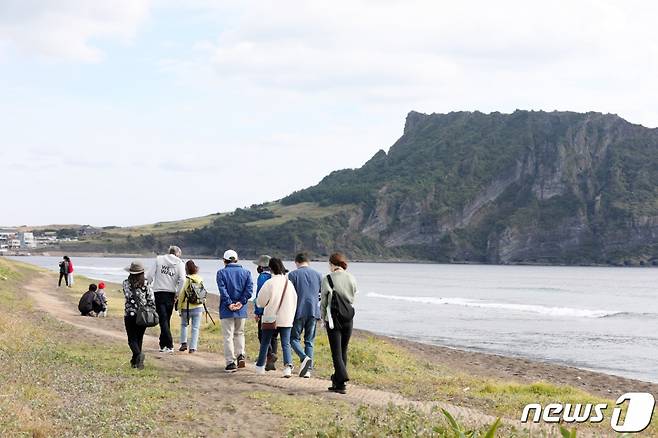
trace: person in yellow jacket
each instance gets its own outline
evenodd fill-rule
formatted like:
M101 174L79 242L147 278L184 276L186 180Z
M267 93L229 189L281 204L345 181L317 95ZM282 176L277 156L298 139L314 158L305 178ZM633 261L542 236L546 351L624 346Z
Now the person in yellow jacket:
M197 349L201 321L204 311L204 307L203 303L199 303L193 304L188 302L188 296L187 292L190 288L190 283L203 284L203 279L198 273L199 268L193 260L188 260L185 265L186 277L183 287L178 300L178 307L181 320L180 341L181 345L179 349L182 352L188 350L187 333L187 329L191 321L191 339L189 345L189 353L194 353Z

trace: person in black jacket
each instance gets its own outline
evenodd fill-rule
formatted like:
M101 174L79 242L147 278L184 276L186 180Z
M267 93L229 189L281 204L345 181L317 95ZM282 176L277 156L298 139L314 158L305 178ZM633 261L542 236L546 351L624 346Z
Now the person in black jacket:
M82 316L97 316L97 314L101 312L103 308L103 304L97 292L97 287L95 284L91 284L88 291L83 294L79 302L78 308Z
M62 261L59 262L59 271L60 275L59 276L58 287L61 287L62 279L64 279L67 287L69 286L68 276L69 266L69 260L68 256L64 256Z

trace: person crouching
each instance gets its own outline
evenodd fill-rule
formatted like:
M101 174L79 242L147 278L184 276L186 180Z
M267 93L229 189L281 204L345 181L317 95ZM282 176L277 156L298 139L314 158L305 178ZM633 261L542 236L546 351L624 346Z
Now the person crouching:
M80 299L79 302L78 308L82 316L86 316L95 317L98 313L102 311L103 306L100 297L98 296L96 284L90 284L88 291L85 292Z

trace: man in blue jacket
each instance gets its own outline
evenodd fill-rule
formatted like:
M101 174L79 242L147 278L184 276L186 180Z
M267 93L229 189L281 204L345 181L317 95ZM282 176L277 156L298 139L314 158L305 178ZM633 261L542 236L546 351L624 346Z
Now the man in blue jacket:
M226 363L225 371L231 373L245 367L245 337L244 332L247 315L247 303L253 293L253 281L249 271L238 264L238 256L235 251L229 249L224 254L223 259L225 267L217 272L216 278L220 296L220 302L219 311L222 322L222 330L224 341L224 351Z
M299 376L309 378L313 362L314 341L317 322L320 318L320 310L319 301L322 278L321 274L309 266L309 259L305 254L301 253L295 257L296 270L289 273L288 277L294 286L297 293L297 307L291 334L291 346L300 358L301 363ZM304 335L304 348L302 348L301 339L302 331Z

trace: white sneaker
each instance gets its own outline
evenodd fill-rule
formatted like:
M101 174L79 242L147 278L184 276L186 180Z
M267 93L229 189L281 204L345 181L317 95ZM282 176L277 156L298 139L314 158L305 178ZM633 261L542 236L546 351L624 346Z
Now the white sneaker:
M174 352L173 348L170 348L166 347L164 351L164 352L169 354L173 354Z
M305 378L311 378L311 372L310 370L306 372L302 377Z
M312 365L312 361L310 357L306 356L302 362L301 362L299 374L300 377L304 377L304 376L310 369Z
M166 349L166 347L161 347L159 350L160 353L166 352L167 347Z
M265 373L265 366L255 366L255 374L260 375L264 375Z
M292 365L286 365L284 368L283 373L283 377L285 378L289 378L291 377L293 368Z

